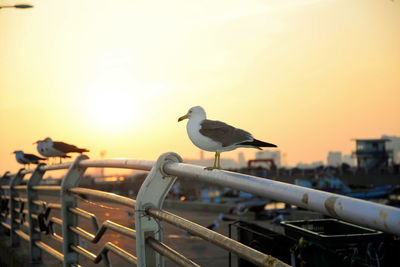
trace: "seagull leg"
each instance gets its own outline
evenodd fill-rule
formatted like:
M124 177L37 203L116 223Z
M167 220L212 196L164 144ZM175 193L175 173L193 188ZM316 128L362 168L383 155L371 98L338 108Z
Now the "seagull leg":
M221 168L219 166L219 157L220 153L218 152L215 153L214 165L210 167L207 167L204 169L209 170L217 169ZM218 166L217 164L218 161Z
M221 168L220 163L220 152L217 152L218 156L218 159L216 168L219 169Z

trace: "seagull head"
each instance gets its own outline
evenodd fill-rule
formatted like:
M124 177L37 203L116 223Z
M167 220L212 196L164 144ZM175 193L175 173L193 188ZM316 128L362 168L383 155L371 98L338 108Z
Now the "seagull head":
M53 140L49 137L48 137L44 139L43 142L48 144L52 144L53 142Z
M13 154L20 154L24 152L20 150L16 150L11 153Z
M182 120L194 118L202 120L206 119L206 114L204 110L201 106L197 106L190 108L186 115L182 116L178 119L178 122L182 121Z

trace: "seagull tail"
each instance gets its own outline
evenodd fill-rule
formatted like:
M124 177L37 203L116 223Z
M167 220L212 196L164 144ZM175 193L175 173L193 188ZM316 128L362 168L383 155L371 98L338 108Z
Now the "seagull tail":
M243 142L239 144L242 145L251 146L256 148L262 150L261 147L277 147L277 145L270 143L265 142L255 139L253 141L247 142Z
M79 148L74 151L75 152L79 153L90 152L88 149L83 148Z

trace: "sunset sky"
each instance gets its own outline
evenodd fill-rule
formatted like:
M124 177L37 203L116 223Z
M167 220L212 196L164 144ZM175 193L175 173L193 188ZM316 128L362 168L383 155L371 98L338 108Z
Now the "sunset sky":
M287 164L294 165L300 161L307 163L326 159L328 151L341 151L347 155L356 147L351 138L380 138L382 134L400 136L400 0L268 0L246 1L135 1L71 0L11 1L1 0L1 5L28 3L35 6L31 9L0 9L0 176L7 170L14 172L20 167L11 152L18 149L37 154L36 148L32 143L47 136L90 149L89 158L98 159L101 150L106 150L106 158L121 157L144 159L155 159L164 152L173 151L185 158L199 158L199 149L190 142L186 132L186 122L177 122L178 117L184 115L191 106L202 105L210 119L221 120L250 132L258 139L277 144L282 152L287 154ZM221 157L237 159L237 152L244 152L247 160L253 158L256 150L240 149L232 152L223 153ZM206 157L214 157L208 151Z

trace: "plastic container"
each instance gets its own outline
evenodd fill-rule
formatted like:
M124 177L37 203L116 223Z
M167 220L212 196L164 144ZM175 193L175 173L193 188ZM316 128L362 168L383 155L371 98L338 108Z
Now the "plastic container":
M314 220L284 221L280 222L284 227L286 235L297 240L302 237L306 240L322 244L326 246L345 246L354 244L367 243L374 241L377 241L384 238L383 232L378 231L338 220L336 219L318 219Z

